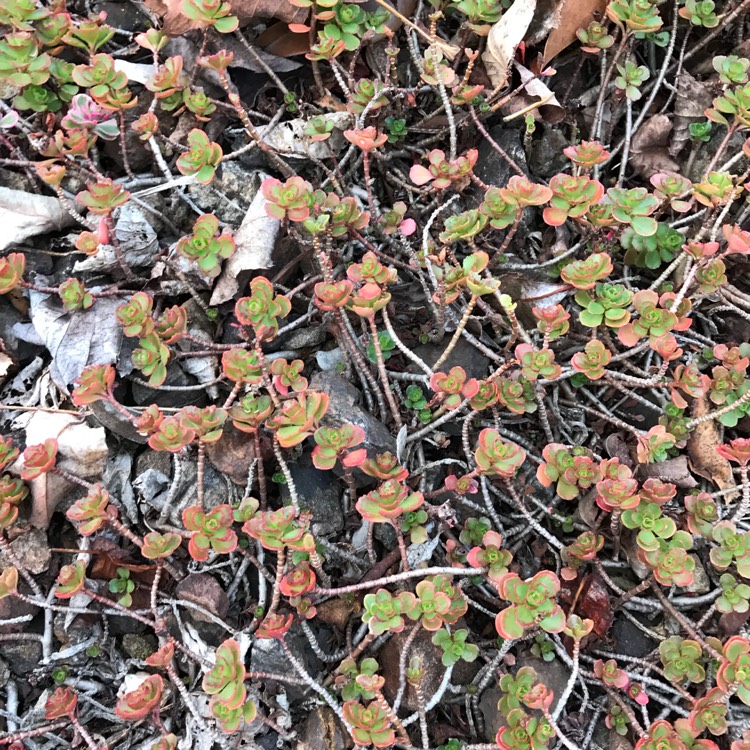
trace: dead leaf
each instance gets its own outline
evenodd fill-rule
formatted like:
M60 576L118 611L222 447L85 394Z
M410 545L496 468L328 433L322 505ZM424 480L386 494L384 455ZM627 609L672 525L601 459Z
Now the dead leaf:
M336 627L339 631L344 632L351 614L355 611L354 603L343 598L336 598L324 602L316 606L317 614L316 616L322 623Z
M536 0L516 0L513 4L491 28L487 38L487 48L482 57L488 75L494 88L500 88L506 84L508 77L508 69L518 46L526 33L533 17L536 6Z
M240 25L244 25L252 19L259 18L275 18L286 23L303 23L309 14L308 9L297 7L287 0L229 0L234 15L238 17ZM201 27L200 22L195 22L185 16L181 10L182 0L144 0L147 8L162 18L162 31L171 36L178 36L190 30Z
M243 271L265 269L272 267L272 256L281 223L278 219L270 218L265 211L266 200L259 189L235 235L235 252L224 264L221 274L214 288L210 302L211 306L216 306L233 298L239 290L238 277ZM269 175L259 173L260 181Z
M247 485L248 468L255 457L253 437L236 429L229 421L225 426L222 434L217 442L206 445L206 456L214 467L220 472L228 476L233 483L242 486Z
M688 466L687 456L681 455L663 462L639 465L639 478L657 478L663 481L671 483L682 489L690 489L698 486L698 483L692 475Z
M292 157L311 158L322 160L330 157L330 149L336 154L346 143L342 132L352 125L353 117L346 110L322 115L323 120L334 123L334 129L326 142L314 141L304 132L308 122L305 118L299 118L275 125L271 129L267 126L259 126L257 130L263 141L283 155Z
M656 114L646 120L633 136L631 144L631 162L638 173L645 178L650 178L654 173L665 171L679 172L680 165L670 157L667 147L672 127L671 119L665 114Z
M52 355L50 373L57 387L64 393L68 394L68 387L81 373L85 367L91 364L111 364L116 362L119 354L122 333L115 317L115 310L122 300L111 298L98 298L90 310L68 313L63 309L58 297L30 290L31 318L35 339L33 343L42 343ZM22 340L31 340L27 332L20 331L17 326L13 329ZM44 284L45 280L40 277L39 282Z
M603 15L607 4L607 0L566 0L558 12L557 22L550 34L544 49L543 56L545 63L549 61L577 40L576 32L580 27L585 27L595 18L596 14Z
M534 75L532 71L519 63L515 63L515 66L518 71L526 93L533 97L538 97L543 103L538 109L543 121L553 124L561 122L565 117L565 110L556 98L555 94L549 89L542 79Z
M255 39L255 43L267 53L280 57L292 57L309 53L309 33L295 33L289 29L288 25L283 22L279 22L271 25Z
M704 82L700 82L684 69L678 77L677 82L674 109L674 129L671 142L669 146L669 153L673 156L677 155L690 139L689 125L705 118L704 110L711 106L713 98L711 92Z
M0 252L15 244L48 231L58 231L74 223L74 219L65 211L57 198L12 189L0 186L0 226L4 227L0 240Z
M43 412L34 412L16 421L16 426L24 425L26 446L39 444L50 438L58 440L58 456L57 463L61 469L83 478L100 479L103 473L108 455L105 430L101 427L90 427L74 414ZM47 473L30 482L32 500L30 524L37 528L47 528L51 517L61 499L70 495L71 483L54 473ZM19 470L22 465L21 456L12 467Z
M561 600L569 607L569 614L576 614L585 619L591 619L594 624L594 632L600 637L604 638L612 625L613 619L609 590L599 575L595 572L587 575L583 578L577 578L564 584L560 593Z
M686 443L692 471L714 483L721 490L736 487L730 462L716 452L716 448L723 443L715 420L711 419L697 425ZM708 414L711 409L704 396L693 401L692 417L696 419ZM731 502L739 493L733 493L724 497L726 502Z

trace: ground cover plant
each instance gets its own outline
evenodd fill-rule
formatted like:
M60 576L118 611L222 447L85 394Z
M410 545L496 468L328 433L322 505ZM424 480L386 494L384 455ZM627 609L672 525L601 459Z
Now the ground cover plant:
M750 746L750 313L750 85L749 0L444 0L350 3L339 0L150 0L139 2L4 0L0 18L0 744L14 748L345 748L745 750Z

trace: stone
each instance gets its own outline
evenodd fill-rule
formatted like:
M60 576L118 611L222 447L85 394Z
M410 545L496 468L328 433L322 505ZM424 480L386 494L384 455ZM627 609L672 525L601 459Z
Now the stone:
M176 597L189 601L200 606L222 619L226 617L229 607L229 603L225 592L217 580L208 574L194 574L188 576L179 583L175 591ZM183 609L183 617L193 625L201 639L210 645L217 646L226 638L226 630L220 625L203 613L188 607Z
M442 649L432 643L432 633L421 627L412 643L408 653L407 666L411 658L420 657L424 676L422 684L428 700L443 679L446 669L442 662ZM377 659L381 669L380 673L385 681L383 690L387 698L392 701L398 692L400 671L399 662L404 645L410 633L410 628L392 636L378 654ZM402 702L402 707L411 712L417 710L417 699L415 689L407 683Z
M396 443L395 439L386 426L375 417L360 407L361 397L360 391L341 375L334 372L316 372L310 380L310 390L315 390L327 393L331 399L326 415L326 419L331 425L349 423L360 426L365 431L365 439L362 445L368 450L368 456L372 457L377 453L388 451L396 454Z
M191 391L170 391L156 390L133 381L132 386L133 399L137 405L146 405L155 404L164 408L180 408L187 405L203 406L206 402L206 395L203 389L198 389ZM175 360L167 368L167 376L164 383L165 386L194 386L197 382L194 378L187 374ZM135 374L142 380L148 380L143 378L139 372Z
M248 671L254 671L297 676L278 640L274 639L254 639ZM322 665L314 653L305 635L297 625L293 625L286 635L285 642L296 659L302 664L309 674L314 676L318 674ZM310 689L305 685L285 684L283 686L290 699L294 701L308 695ZM264 679L264 684L274 684L273 680Z
M40 666L42 658L42 645L40 641L36 640L24 640L20 641L6 641L0 642L0 655L8 664L12 673L21 678L27 679L29 674Z
M440 367L441 372L448 372L452 367L461 366L466 372L469 377L480 379L487 377L491 360L465 339L461 337L447 359ZM412 350L430 366L440 357L452 335L445 335L443 342L420 344ZM412 372L421 373L421 370L411 363L407 369Z
M488 140L484 139L479 147L479 153L477 163L474 170L475 174L485 183L492 186L504 187L510 178L516 173L507 162L492 146ZM503 150L522 170L526 170L526 157L519 129L515 127L506 127L498 124L489 131L491 137Z
M122 638L122 644L125 651L130 658L143 661L158 649L158 641L153 635L147 634L125 634Z
M11 548L24 568L34 575L38 575L47 571L52 556L47 541L47 530L30 528L11 542ZM3 557L3 566L12 564Z
M301 731L301 736L297 745L298 750L345 750L350 744L349 739L344 732L334 712L327 706L319 706L316 710L309 714Z
M559 128L543 124L541 137L534 140L530 150L529 168L535 177L547 179L564 170L568 164L568 160L563 153L563 149L571 144Z
M625 655L639 658L643 658L653 651L658 645L656 641L648 636L626 617L620 616L615 619L611 633L615 646L616 651ZM635 612L634 617L650 628L651 625L642 614Z
M288 463L301 506L312 511L312 533L327 536L343 531L344 526L344 511L341 503L342 485L331 472L319 470L313 466L309 452L303 455L300 461ZM284 483L280 488L282 497L285 503L290 501L289 487Z

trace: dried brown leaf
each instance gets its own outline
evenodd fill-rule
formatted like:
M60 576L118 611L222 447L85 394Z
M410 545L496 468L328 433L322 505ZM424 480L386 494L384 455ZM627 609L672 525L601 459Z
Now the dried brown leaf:
M242 26L252 19L259 18L275 18L286 23L303 23L307 17L309 10L295 6L288 0L228 0L233 12L239 19ZM146 7L161 18L163 31L171 36L178 36L192 29L200 28L201 24L186 17L181 10L182 0L145 0Z
M705 116L704 110L712 105L712 95L705 83L700 82L689 73L683 70L677 80L676 96L674 107L674 129L669 147L669 153L673 156L678 154L690 139L689 126L692 122L703 120Z
M633 136L631 144L631 162L633 166L640 175L647 178L658 172L665 171L679 172L679 165L669 155L668 146L672 125L671 119L666 114L656 114L646 120Z
M730 462L716 452L716 448L723 443L715 420L711 419L697 425L687 442L687 448L690 461L690 467L693 472L709 480L721 490L736 487ZM710 406L704 396L693 401L692 415L696 420L710 412ZM731 502L732 496L728 495L726 500Z
M504 86L508 78L508 69L518 46L523 39L529 27L536 8L536 0L516 0L510 9L491 27L487 39L487 48L482 57L488 75L494 88L499 88Z
M685 489L690 489L695 487L699 484L690 472L687 456L681 455L660 463L645 464L639 465L639 477L643 479L650 478L657 478L663 481L675 484L678 488Z
M571 44L577 40L576 32L580 27L585 27L594 19L596 14L602 15L607 4L606 0L566 0L558 10L556 23L549 36L543 52L543 61L548 62Z

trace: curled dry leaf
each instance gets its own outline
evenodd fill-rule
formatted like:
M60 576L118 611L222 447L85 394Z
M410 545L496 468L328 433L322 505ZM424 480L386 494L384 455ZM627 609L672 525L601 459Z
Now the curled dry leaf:
M241 26L255 18L275 18L286 23L303 23L307 17L309 10L295 6L288 0L231 0L230 4L234 15L238 17ZM181 10L182 0L145 0L146 7L162 18L162 27L165 33L171 36L178 36L192 29L199 28L200 24L186 17Z
M4 229L0 237L0 251L4 251L9 247L26 239L51 231L58 231L74 223L74 219L64 210L57 198L25 192L0 186L0 225Z
M663 171L679 172L681 166L670 157L668 149L669 138L672 128L671 118L665 114L657 114L647 119L633 136L631 144L631 162L634 167L644 178L648 178L657 173Z
M499 21L492 26L487 37L487 48L482 57L488 75L494 88L501 88L506 84L508 77L508 70L516 50L526 33L533 17L536 6L536 0L516 0L509 10L503 14Z
M235 252L225 263L213 291L210 304L214 306L232 299L239 290L238 276L244 271L266 269L272 266L272 255L281 224L280 220L269 217L265 210L266 199L258 189L235 235ZM269 175L259 174L259 183Z
M690 471L687 456L681 455L663 462L639 465L639 478L644 480L648 478L657 478L663 481L671 483L682 489L690 489L698 486L698 483Z
M545 63L549 61L577 40L576 32L579 28L586 27L598 15L602 17L607 4L606 0L565 0L557 9L555 24L550 33L542 55Z
M519 63L514 64L519 73L525 91L531 97L537 98L544 103L537 110L545 122L554 124L562 121L565 117L565 110L558 101L555 95L539 77L535 76L533 72Z
M721 490L729 489L736 486L729 461L717 453L716 448L723 443L717 423L713 420L709 420L698 425L691 434L687 442L687 448L692 471L714 483ZM704 396L693 401L692 418L699 418L710 412L710 407ZM731 502L739 493L729 493L725 498L727 502Z
M669 147L669 152L672 156L676 156L690 139L689 127L691 123L705 119L704 110L712 105L712 97L711 92L704 82L700 82L684 69L678 77L675 95L674 114L674 129Z

